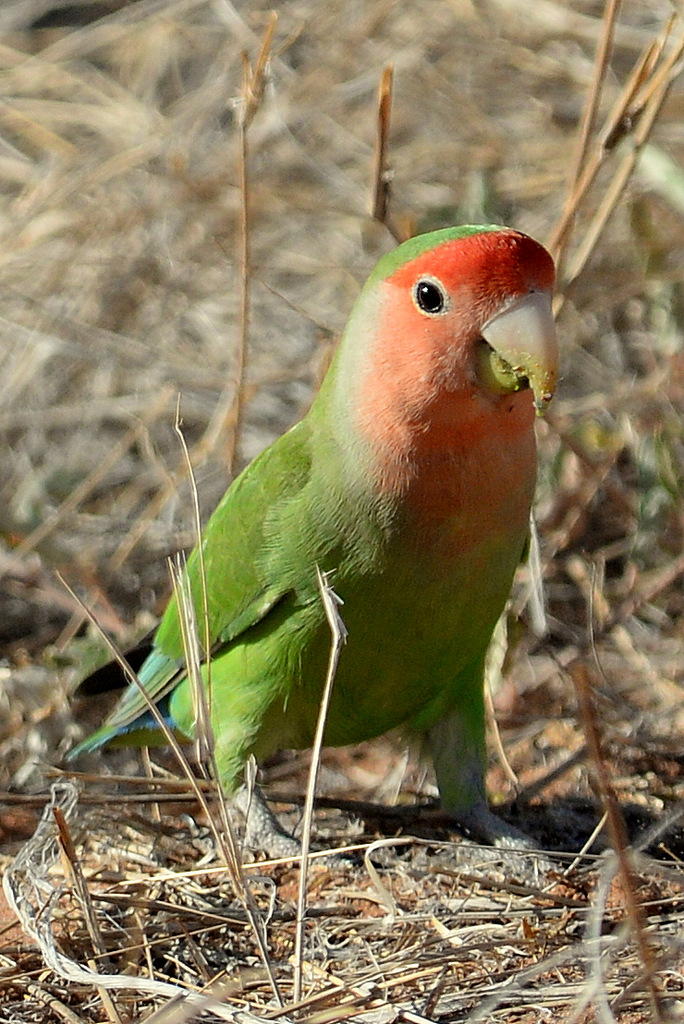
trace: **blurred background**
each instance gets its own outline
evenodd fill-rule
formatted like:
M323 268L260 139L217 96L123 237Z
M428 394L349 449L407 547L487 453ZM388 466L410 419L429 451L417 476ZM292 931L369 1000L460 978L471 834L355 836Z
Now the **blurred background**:
M191 490L174 423L179 409L205 520L235 472L305 411L364 277L395 239L371 214L379 81L388 63L395 69L388 157L391 224L402 235L461 222L505 222L530 233L561 255L558 304L564 378L547 422L539 423L541 467L538 512L549 629L542 639L530 631L525 568L511 610L504 684L496 696L506 751L523 791L549 804L591 795L582 761L584 741L571 679L573 665L586 660L595 676L607 753L618 789L650 819L682 795L683 430L684 91L678 77L682 25L667 0L622 3L602 77L595 62L604 34L602 4L591 0L423 0L238 2L199 0L4 1L0 19L0 790L42 788L42 764L57 762L83 731L66 696L103 646L55 572L59 572L123 649L154 625L170 590L165 556L193 544ZM249 319L243 316L242 228L245 202L249 212ZM596 85L598 99L583 161L578 162L587 100ZM501 800L517 789L495 760L490 782ZM274 7L278 15L262 76L253 74ZM385 770L382 766L363 792L377 796ZM10 844L19 825L11 814L4 824ZM580 167L597 172L577 190ZM561 218L578 193L576 217Z

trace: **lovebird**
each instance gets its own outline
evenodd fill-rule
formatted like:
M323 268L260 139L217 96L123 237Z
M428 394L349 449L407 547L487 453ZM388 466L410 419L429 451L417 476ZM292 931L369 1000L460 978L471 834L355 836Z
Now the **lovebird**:
M319 393L304 418L255 458L230 486L207 525L200 542L206 570L210 647L202 656L211 661L209 703L219 780L228 796L236 792L250 754L261 760L279 750L312 745L332 640L319 590L317 569L326 574L342 602L341 613L348 632L333 685L324 742L333 747L367 740L399 727L423 741L433 761L442 807L479 839L503 846L516 838L488 809L484 784L486 762L483 681L485 654L527 543L537 468L534 420L552 398L557 382L558 346L552 313L553 260L539 242L511 228L490 225L447 228L412 238L381 258L361 291ZM137 677L177 736L192 739L197 714L185 668L178 604L172 597ZM103 725L72 752L72 757L110 743L131 745L165 742L137 687L130 684ZM195 605L200 645L204 642L200 559L195 549L185 568Z

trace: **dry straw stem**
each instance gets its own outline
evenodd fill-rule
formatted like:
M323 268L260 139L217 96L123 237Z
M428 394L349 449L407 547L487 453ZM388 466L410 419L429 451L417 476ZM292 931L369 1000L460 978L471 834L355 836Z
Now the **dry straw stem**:
M671 86L682 70L681 59L684 52L684 33L681 38L660 67L656 69L644 87L643 106L635 112L636 126L631 134L631 145L619 164L610 186L584 235L582 243L569 264L565 278L566 288L576 280L593 251L633 172L640 150L647 142L661 108L666 99Z
M602 90L608 68L614 30L622 0L609 0L604 9L603 31L600 39L594 66L594 74L587 98L580 128L576 140L576 149L570 174L568 179L566 209L550 241L550 248L556 258L559 274L567 233L571 230L572 224L582 192L578 187L587 156L591 136L598 112Z
M389 162L389 141L391 124L394 66L390 64L383 70L378 93L377 125L373 163L372 182L371 217L380 223L385 225L395 240L400 243L408 237L396 223L390 212L390 203L392 192L392 179L393 175Z
M295 1003L301 999L303 979L304 939L309 857L317 781L320 767L324 733L331 696L340 656L347 637L347 631L339 610L341 601L332 588L327 575L317 567L317 577L320 596L331 632L331 647L328 667L320 704L313 744L302 827L302 853L300 865L295 948L294 999Z
M549 247L558 262L560 280L555 309L559 314L568 289L582 271L591 255L633 172L640 150L647 142L672 84L681 72L681 59L684 52L684 33L667 54L666 45L676 22L673 14L657 39L648 44L626 82L594 145L592 154L589 145L590 133L595 120L619 5L612 2L606 6L606 18L595 65L595 74L586 106L575 159L568 187L565 209L549 241ZM567 252L573 223L581 206L588 196L603 164L616 148L619 153L626 149L616 168L600 203L583 234L579 247L569 259Z
M248 130L264 98L273 37L277 22L277 14L273 10L266 28L256 63L252 70L247 52L242 53L243 78L237 118L239 141L238 169L240 197L239 257L240 275L240 304L239 333L236 351L235 380L231 391L226 390L224 399L218 404L200 445L200 449L205 455L214 449L220 437L230 428L230 435L227 450L227 461L230 477L234 477L243 417L250 327L250 289L251 285L250 248L250 194Z
M201 590L201 606L202 636L204 656L200 654L195 605L188 581L184 573L186 566L178 562L170 564L173 580L174 591L178 603L183 639L183 648L186 653L186 665L192 688L197 747L200 764L215 765L214 757L215 745L211 720L212 690L211 667L211 655L212 643L205 555L204 547L201 543L201 519L199 497L189 452L181 427L179 406L177 407L175 429L183 454L191 485L196 547L199 565L199 575ZM206 688L201 673L201 663L206 663Z
M617 862L633 940L638 948L642 969L642 981L647 991L654 1021L660 1024L665 1019L662 1006L662 995L655 980L658 967L656 956L646 932L646 924L641 904L636 894L637 876L632 866L628 837L624 821L601 747L595 704L592 700L590 678L586 665L578 664L572 673L591 760L611 839Z

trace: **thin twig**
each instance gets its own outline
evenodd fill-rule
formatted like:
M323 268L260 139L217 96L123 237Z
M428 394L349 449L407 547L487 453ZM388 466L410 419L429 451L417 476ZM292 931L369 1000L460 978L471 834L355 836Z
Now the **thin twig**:
M647 104L640 115L632 140L632 144L622 160L607 192L584 234L582 242L578 250L574 255L564 276L563 289L565 292L569 286L580 274L594 249L603 230L630 178L641 149L648 140L652 129L673 82L682 69L679 63L684 52L684 34L677 45L659 70L654 74Z
M199 564L199 574L201 590L201 611L203 634L204 659L206 667L206 690L202 681L199 666L201 659L199 650L195 650L195 657L190 659L189 664L197 667L191 678L196 726L196 739L200 764L205 763L209 757L213 758L214 740L211 719L212 690L211 685L211 652L212 642L205 554L201 538L202 532L200 502L190 455L181 426L180 409L178 404L175 417L174 429L181 447L191 487L195 540L195 547ZM188 632L188 642L196 647L197 631L191 628ZM190 594L190 599L186 606L190 614L194 614L194 595ZM179 592L182 588L181 578L174 576L174 586Z
M634 119L629 112L633 110L635 99L645 81L649 79L662 51L664 32L659 39L649 43L630 74L606 119L592 154L585 154L580 176L574 181L572 190L568 192L562 215L547 244L559 263L569 237L569 228L576 215L581 204L587 196L603 163L613 149L618 135L621 139L631 128Z
M266 29L254 69L250 65L248 54L242 53L243 73L242 91L237 107L237 119L239 140L238 153L238 171L240 198L239 243L240 289L240 319L234 382L224 393L219 401L203 436L193 454L194 460L198 456L205 457L215 446L225 430L230 430L226 458L230 475L234 476L237 462L239 438L243 419L249 337L251 277L250 256L250 196L248 130L264 99L272 42L278 15L273 11Z
M251 281L250 252L250 217L248 127L253 115L253 105L247 100L252 84L252 75L247 55L243 53L243 98L242 115L239 119L239 160L238 169L240 198L239 247L240 291L239 335L236 354L235 395L231 413L231 432L227 459L230 476L234 477L238 446L244 408L243 394L246 376L249 335Z
M55 996L38 985L33 983L28 983L26 989L27 995L34 997L51 1011L66 1024L85 1024L85 1018L75 1013L74 1011Z
M595 120L600 86L605 79L606 63L614 27L615 11L613 2L607 8L604 30L597 55L592 91L585 113L577 154L563 212L548 244L559 265L559 291L553 306L557 315L564 303L567 290L586 264L633 171L639 151L647 140L672 82L681 69L677 66L682 54L682 43L677 44L661 63L665 46L674 25L674 16L670 18L657 39L646 47L629 76L607 118L590 155L588 141ZM570 269L565 269L565 256L574 219L582 202L586 199L601 167L623 139L629 139L631 146L619 165L609 184L608 190L583 237L579 250L573 257Z
M330 585L327 575L316 567L319 590L332 637L328 668L321 701L312 751L304 812L301 844L302 850L300 869L295 941L294 1003L302 998L303 953L309 856L315 796L325 727L333 685L341 652L347 637L347 631L339 611L341 601Z
M388 64L382 73L378 96L377 125L373 169L372 217L387 227L398 243L403 240L401 233L390 216L389 209L392 175L387 164L391 115L394 65Z
M555 253L560 275L560 268L567 235L571 228L576 208L576 196L578 183L585 165L590 139L596 120L602 90L607 70L617 16L622 0L609 0L604 11L603 29L594 65L594 74L587 98L580 130L577 136L575 153L566 191L566 207L559 226L550 244L551 251Z
M571 674L577 694L584 730L613 848L615 852L631 931L641 959L644 981L650 1002L654 1021L660 1022L664 1020L661 1004L661 995L655 980L657 967L655 953L646 934L646 923L636 890L637 880L632 867L627 833L624 821L603 755L597 724L597 714L592 700L589 673L586 665L579 663L573 667Z

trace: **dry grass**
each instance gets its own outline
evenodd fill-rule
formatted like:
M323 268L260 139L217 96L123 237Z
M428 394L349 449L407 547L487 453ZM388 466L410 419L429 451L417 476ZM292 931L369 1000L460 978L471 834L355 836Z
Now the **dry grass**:
M33 831L45 797L44 763L56 763L80 732L65 695L100 647L81 610L53 575L58 569L122 647L149 628L171 588L163 556L193 542L193 510L184 457L174 430L177 396L205 517L226 487L232 463L243 464L304 410L360 283L393 235L367 215L388 200L378 175L392 168L388 221L396 234L465 221L504 220L552 243L561 257L559 329L565 351L561 391L539 433L542 464L538 512L549 621L543 641L511 617L505 679L495 698L508 770L495 758L488 781L496 800L547 848L578 853L607 809L619 807L627 832L599 833L587 857L527 888L450 837L442 821L410 806L372 810L370 802L408 801L433 792L420 769L384 742L325 755L321 788L337 808L317 812L318 833L360 840L398 834L397 842L372 854L375 866L311 867L299 1008L292 1005L298 874L290 865L245 867L245 879L263 916L272 980L211 836L209 816L184 782L88 777L61 837L71 857L44 867L27 859L15 882L35 909L57 885L50 909L36 916L51 969L3 909L0 955L0 1022L139 1020L156 1005L167 1024L198 1007L168 1007L171 988L141 991L137 977L214 992L235 1019L364 1020L640 1021L676 1018L682 1009L682 773L684 394L683 320L684 92L676 78L682 21L662 35L673 8L664 0L624 3L609 33L600 4L453 0L279 3L270 61L259 70L258 59L273 4L199 0L71 5L60 28L57 4L12 0L0 8L0 437L3 471L0 481L0 787L8 793L0 808L4 865ZM272 787L284 799L305 791L306 754L271 766ZM385 155L376 141L378 85L387 65L394 65L392 117ZM66 961L130 980L118 992L58 974ZM116 754L92 763L132 774L140 755ZM592 856L616 842L624 863ZM513 607L525 620L523 571ZM605 75L595 71L603 39Z

